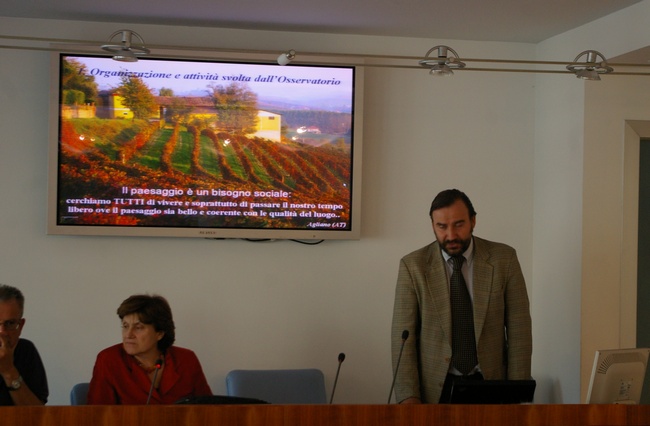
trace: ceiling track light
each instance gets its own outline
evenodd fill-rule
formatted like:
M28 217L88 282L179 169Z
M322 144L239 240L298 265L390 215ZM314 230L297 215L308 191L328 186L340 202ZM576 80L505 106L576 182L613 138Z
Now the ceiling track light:
M115 32L110 36L108 42L111 43L117 35L121 35L120 44L106 44L101 46L103 50L113 53L113 59L117 61L126 62L137 62L139 57L148 55L151 51L146 48L143 38L137 33L127 29L123 29ZM139 41L139 44L133 44L133 36Z
M565 67L575 74L577 78L596 81L600 80L600 74L607 74L613 72L613 68L608 65L605 57L600 52L593 50L586 50L577 55L573 62ZM585 57L584 63L578 61L583 57Z
M439 45L433 47L426 53L425 58L419 61L419 64L424 67L428 67L430 70L430 74L434 76L448 76L453 75L453 69L462 69L467 65L461 61L456 51L448 46ZM429 56L435 51L437 51L437 57L433 57ZM448 56L450 52L452 56Z
M280 54L277 59L277 63L282 66L286 65L295 59L296 54L295 50L292 49L287 51Z
M619 63L609 64L599 52L592 50L585 51L578 55L573 63L563 61L484 58L458 58L455 51L447 46L436 46L428 51L425 59L420 56L322 52L301 51L301 64L324 64L403 69L417 69L428 68L433 75L450 75L453 68L481 72L514 72L540 74L572 74L584 79L599 79L600 74L608 74L622 76L650 76L650 63ZM0 49L10 49L58 52L62 49L61 45L66 45L65 49L70 53L95 54L99 43L95 40L86 40L0 35ZM261 55L276 55L278 51L264 50L241 49L156 45L156 57L200 59L231 59L233 54L245 54L257 58ZM122 37L122 44L108 44L100 47L114 54L116 60L134 60L149 53L140 36L130 30L119 30L111 36L111 40L120 33ZM288 64L295 56L295 51L291 50L281 54L278 58L278 64ZM465 62L479 64L492 64L487 67L465 66ZM132 36L140 40L143 46L136 46L131 43ZM4 39L17 41L15 43L3 44ZM588 62L578 62L586 54ZM437 50L437 57L430 55ZM330 58L337 59L330 63ZM528 65L535 68L524 68ZM43 42L49 44L44 47Z

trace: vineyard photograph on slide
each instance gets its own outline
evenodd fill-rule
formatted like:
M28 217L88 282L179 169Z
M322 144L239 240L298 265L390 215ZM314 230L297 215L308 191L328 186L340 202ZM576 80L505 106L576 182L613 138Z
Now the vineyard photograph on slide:
M136 62L119 62L105 56L62 54L58 55L58 132L54 194L50 194L50 207L56 206L55 225L47 227L50 233L80 233L103 235L116 228L128 230L121 235L247 237L241 230L264 230L272 232L252 235L285 238L283 234L271 231L304 230L298 237L322 237L322 231L348 232L352 238L358 238L358 232L352 232L354 151L361 148L355 128L355 68L350 66L276 65L258 63L163 59L141 59ZM129 233L129 228L147 231Z

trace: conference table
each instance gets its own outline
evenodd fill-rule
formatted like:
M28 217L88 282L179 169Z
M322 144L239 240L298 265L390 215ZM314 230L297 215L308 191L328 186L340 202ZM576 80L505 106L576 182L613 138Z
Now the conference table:
M650 425L650 405L528 404L524 405L296 405L178 405L156 406L56 406L34 407L0 407L0 425L23 426L41 425L46 426L80 425L85 426L176 426L220 426L382 426L397 425L418 426L422 425L487 426L505 425L522 426L565 426Z

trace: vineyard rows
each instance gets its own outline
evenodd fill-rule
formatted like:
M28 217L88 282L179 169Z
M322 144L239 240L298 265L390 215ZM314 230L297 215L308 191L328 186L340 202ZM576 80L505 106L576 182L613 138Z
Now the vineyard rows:
M70 119L61 122L61 155L60 178L62 188L78 196L106 197L113 198L116 190L122 187L152 187L213 188L228 190L273 190L290 192L292 203L317 203L340 204L348 210L350 195L350 153L329 146L315 147L291 143L278 143L263 139L229 135L208 129L186 128L179 125L159 127L158 123L139 123L112 135L106 135L108 129L102 129L103 121L99 119L94 125L78 130L79 126ZM87 133L99 134L104 137L88 137Z

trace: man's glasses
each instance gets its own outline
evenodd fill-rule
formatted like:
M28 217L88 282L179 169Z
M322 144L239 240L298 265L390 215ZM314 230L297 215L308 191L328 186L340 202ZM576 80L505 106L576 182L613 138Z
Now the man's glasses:
M13 320L8 320L0 322L0 328L2 328L6 331L13 331L18 330L21 324L21 319L11 319Z

